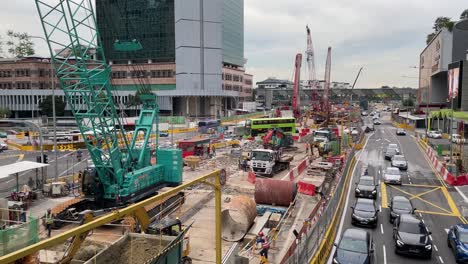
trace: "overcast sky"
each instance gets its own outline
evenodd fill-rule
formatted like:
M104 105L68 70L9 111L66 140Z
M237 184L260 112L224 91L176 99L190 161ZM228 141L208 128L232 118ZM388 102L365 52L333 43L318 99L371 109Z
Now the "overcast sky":
M468 8L468 0L295 0L245 0L245 56L248 60L246 67L248 72L254 74L255 82L260 81L270 76L291 80L295 54L306 50L306 23L311 29L316 58L317 77L323 80L327 46L332 46L332 81L353 82L359 68L365 67L356 87L379 87L383 85L418 87L418 71L409 67L418 65L420 51L425 47L426 35L431 32L434 19L439 16L448 16L457 19L463 10ZM0 11L0 34L9 29L42 36L42 31L35 8L34 0L3 1ZM48 53L42 40L35 40L38 55L47 55ZM305 58L302 73L305 78Z

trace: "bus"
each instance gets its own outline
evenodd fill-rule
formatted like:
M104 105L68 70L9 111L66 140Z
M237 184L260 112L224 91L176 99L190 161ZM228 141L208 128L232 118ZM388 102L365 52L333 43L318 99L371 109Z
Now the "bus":
M245 127L245 135L253 137L258 136L263 136L271 129L279 128L286 134L290 135L296 132L296 122L295 118L287 117L281 117L279 118L266 118L252 119L246 120Z
M219 119L213 119L211 120L207 120L199 121L198 124L198 132L204 134L205 134L211 131L216 131L219 126L221 126L221 120Z

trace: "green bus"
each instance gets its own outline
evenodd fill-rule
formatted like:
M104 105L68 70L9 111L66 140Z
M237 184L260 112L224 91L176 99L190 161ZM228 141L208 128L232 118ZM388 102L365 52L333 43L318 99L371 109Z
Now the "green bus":
M286 134L292 135L290 134L296 133L296 122L295 118L289 117L282 117L278 118L266 118L250 119L246 120L245 125L245 130L244 132L246 136L253 136L251 137L259 136L263 136L271 129L279 128Z

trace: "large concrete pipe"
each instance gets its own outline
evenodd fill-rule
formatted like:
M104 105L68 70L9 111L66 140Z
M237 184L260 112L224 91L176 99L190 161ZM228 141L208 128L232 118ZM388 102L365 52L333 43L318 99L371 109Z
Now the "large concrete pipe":
M293 182L281 180L271 179L258 179L257 177L255 185L255 192L254 196L256 204L265 204L277 206L289 206L291 202L293 202L295 197L297 193L297 184Z
M221 212L222 236L224 240L233 242L241 240L245 235L249 229L252 225L257 215L256 204L254 200L249 197L245 196L235 196L228 205L226 209Z

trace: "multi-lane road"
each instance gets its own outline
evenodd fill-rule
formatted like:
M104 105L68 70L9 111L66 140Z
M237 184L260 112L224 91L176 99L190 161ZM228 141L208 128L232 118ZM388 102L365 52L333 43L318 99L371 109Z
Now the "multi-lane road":
M339 227L336 242L340 239L342 233L348 228L352 228L350 207L355 203L354 191L355 185L362 173L362 166L368 166L369 174L375 176L379 183L379 191L376 205L380 210L377 228L364 228L372 234L375 247L375 263L389 264L398 263L455 263L454 257L447 245L447 230L453 225L464 221L454 201L462 199L457 192L443 183L433 169L415 139L412 135L396 136L396 128L392 127L388 117L382 117L383 124L375 127L375 131L369 136L365 147L356 157L358 161L353 174L347 196L345 209ZM388 206L391 196L401 195L409 198L417 209L416 214L420 216L429 229L434 246L431 260L402 256L394 254L395 244L393 237L393 226L389 221L389 210ZM384 149L391 143L398 144L402 153L408 161L408 171L403 173L402 186L387 185L383 183L382 176L386 167L391 166L389 161L384 161ZM334 247L328 263L331 263L335 249Z

